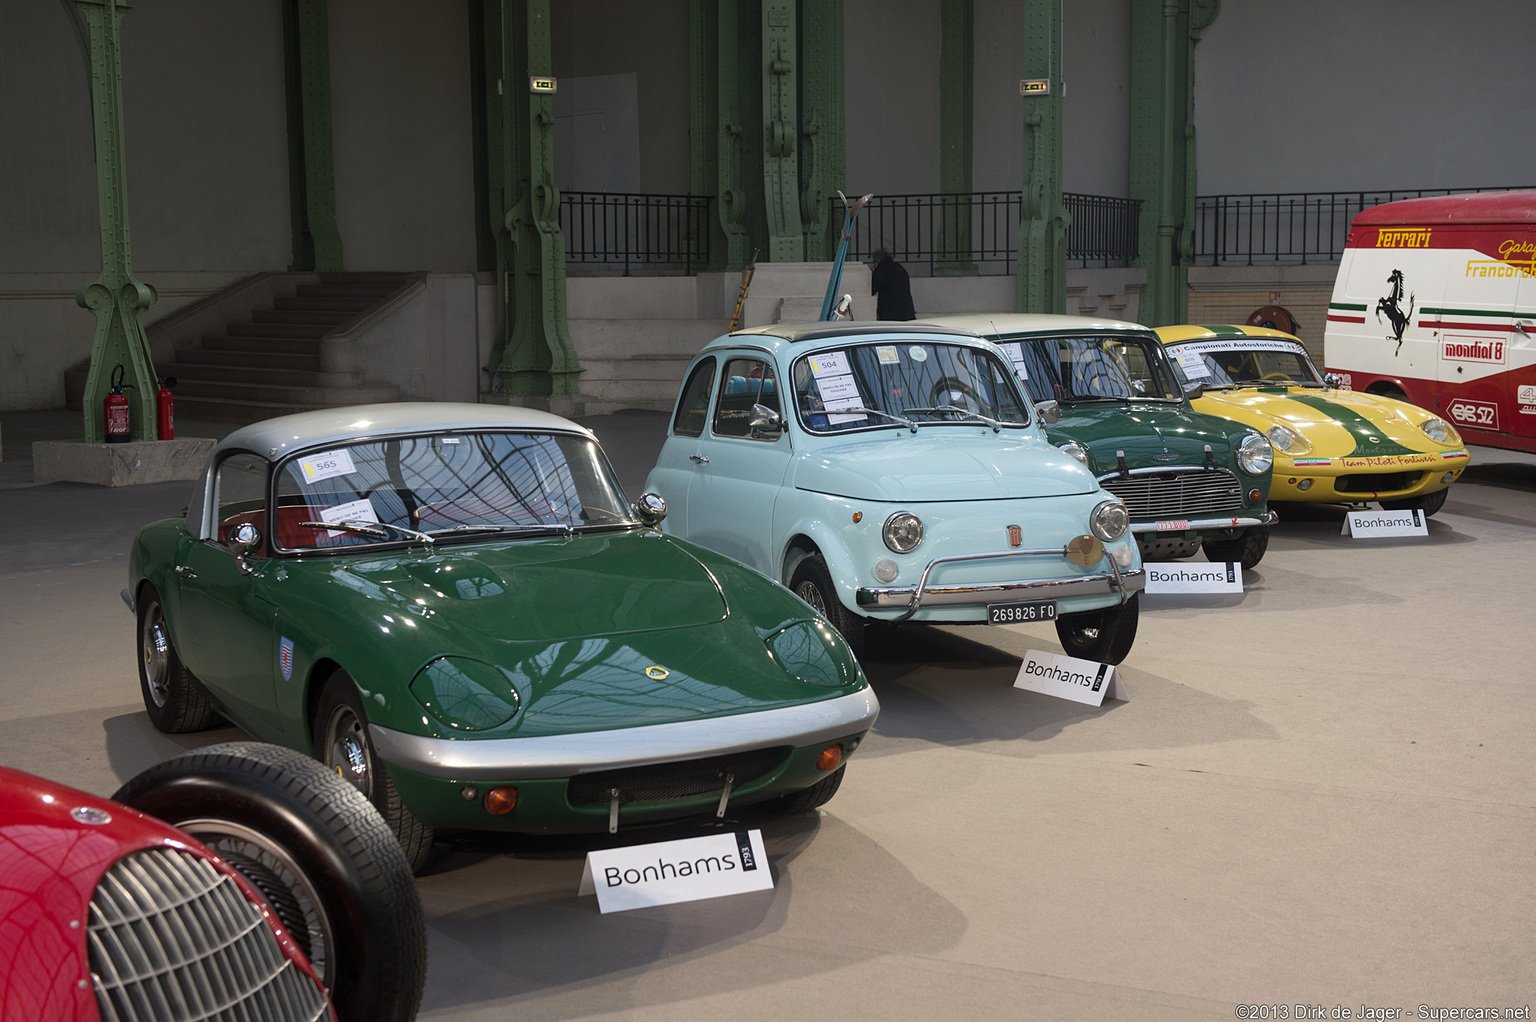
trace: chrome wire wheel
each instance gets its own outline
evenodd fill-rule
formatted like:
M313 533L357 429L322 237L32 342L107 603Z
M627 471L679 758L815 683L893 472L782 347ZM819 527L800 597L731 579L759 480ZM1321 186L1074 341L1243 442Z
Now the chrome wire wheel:
M350 706L343 704L335 707L327 722L324 735L325 763L341 777L356 788L366 797L373 799L373 774L371 758L363 723Z
M826 606L820 588L812 581L808 579L801 582L795 591L797 595L819 613L826 615Z

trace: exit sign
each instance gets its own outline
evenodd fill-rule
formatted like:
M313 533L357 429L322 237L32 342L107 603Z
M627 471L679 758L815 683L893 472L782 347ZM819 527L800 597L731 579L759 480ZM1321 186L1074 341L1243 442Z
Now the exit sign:
M1024 96L1041 96L1050 94L1050 79L1039 79L1021 80L1020 85L1020 94Z
M529 82L530 93L555 93L557 90L557 83L555 78L551 77L530 77Z

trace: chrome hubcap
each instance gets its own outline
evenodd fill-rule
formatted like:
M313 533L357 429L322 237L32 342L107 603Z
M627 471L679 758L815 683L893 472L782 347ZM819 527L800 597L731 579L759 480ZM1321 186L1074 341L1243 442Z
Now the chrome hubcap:
M333 738L330 744L327 764L335 770L339 776L350 783L366 796L371 797L371 772L366 748L363 742L359 724L350 713L340 712L333 720L332 732Z
M142 668L148 691L156 707L164 707L169 694L168 663L169 641L163 617L156 605L147 616L142 639Z

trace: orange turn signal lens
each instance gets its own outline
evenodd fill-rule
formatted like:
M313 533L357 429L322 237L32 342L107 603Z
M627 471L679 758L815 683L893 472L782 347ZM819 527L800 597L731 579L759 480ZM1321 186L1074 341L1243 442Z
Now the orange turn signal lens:
M518 800L518 789L514 786L502 786L490 789L486 794L484 800L484 805L487 811L495 815L505 815L514 809Z
M829 771L837 768L843 761L843 750L841 745L833 744L824 749L820 754L816 762L817 769L823 771Z
M1258 503L1263 497L1261 491L1255 488L1249 491L1248 498L1250 503Z

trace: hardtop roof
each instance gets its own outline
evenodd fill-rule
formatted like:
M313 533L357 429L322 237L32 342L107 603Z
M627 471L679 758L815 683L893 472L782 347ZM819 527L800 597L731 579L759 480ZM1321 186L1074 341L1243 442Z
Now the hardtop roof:
M1536 223L1536 190L1515 190L1511 191L1471 193L1408 199L1385 203L1365 209L1354 217L1353 227L1367 227L1390 225L1429 225L1459 223Z

